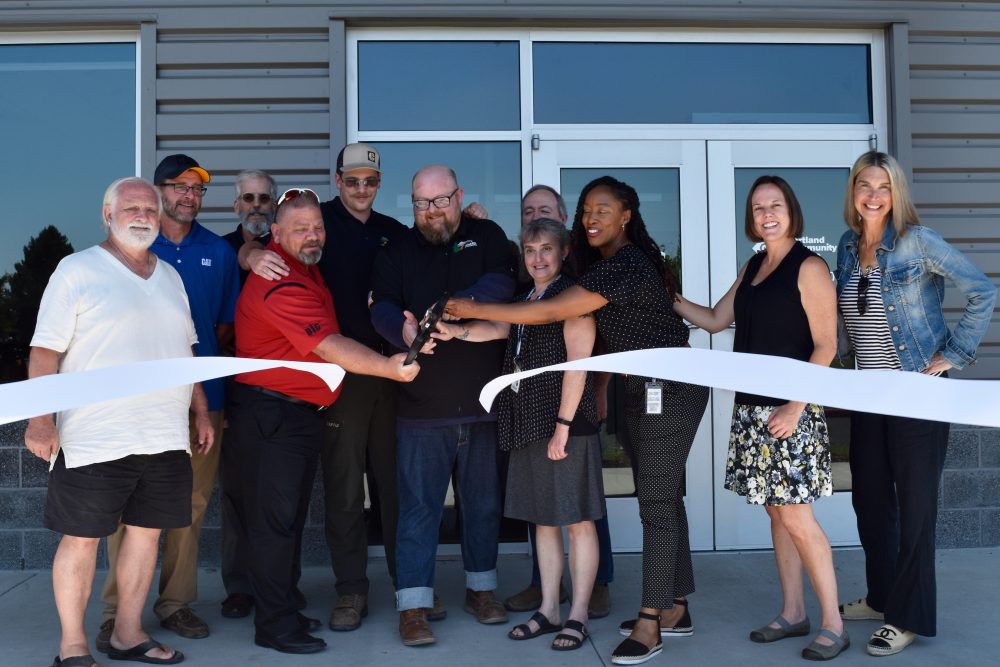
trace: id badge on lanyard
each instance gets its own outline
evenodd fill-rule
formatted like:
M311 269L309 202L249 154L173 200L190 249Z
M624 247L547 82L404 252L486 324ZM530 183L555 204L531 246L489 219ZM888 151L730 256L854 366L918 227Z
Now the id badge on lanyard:
M655 381L645 382L645 392L646 414L662 414L663 398L663 383Z

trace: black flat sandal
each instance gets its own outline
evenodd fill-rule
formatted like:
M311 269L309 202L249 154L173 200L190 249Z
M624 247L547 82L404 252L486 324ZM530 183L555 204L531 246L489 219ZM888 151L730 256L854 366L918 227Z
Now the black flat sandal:
M634 665L643 663L661 653L663 644L661 639L651 648L636 640L629 638L621 642L612 653L611 658L613 664L624 665ZM650 614L640 611L637 617L659 623L660 619L659 615Z
M693 635L693 623L689 612L687 600L674 598L673 601L674 606L684 606L684 613L674 627L660 627L659 631L661 638L674 637L688 637ZM630 619L622 622L619 626L619 634L626 637L630 636L636 624L636 619Z
M558 631L562 629L560 625L552 623L547 617L540 612L536 612L530 617L529 622L533 621L538 625L538 630L532 631L527 623L517 625L508 632L508 638L519 641L530 639L546 634ZM521 635L516 635L514 631L520 631Z
M553 641L551 648L557 651L569 651L579 649L582 644L588 637L589 633L583 623L576 620L570 619L563 625L564 629L569 629L580 633L580 637L564 633L557 634ZM557 645L555 642L561 640L572 642L567 645Z

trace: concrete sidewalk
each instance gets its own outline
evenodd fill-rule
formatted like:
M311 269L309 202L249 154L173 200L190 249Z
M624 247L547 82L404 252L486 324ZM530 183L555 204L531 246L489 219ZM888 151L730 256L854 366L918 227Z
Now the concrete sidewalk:
M579 651L560 653L548 649L552 635L525 642L512 642L505 634L514 623L525 621L530 614L510 614L510 624L484 627L462 610L464 580L460 558L440 558L437 589L449 611L448 619L433 624L438 644L408 649L399 643L391 586L382 561L373 558L370 614L360 629L349 633L317 632L330 646L325 652L308 656L291 656L254 646L252 619L227 620L218 613L224 594L217 570L201 570L200 601L193 607L212 627L209 639L186 641L159 627L151 611L146 612L146 626L153 636L185 652L185 665L372 665L508 667L610 665L610 653L620 640L616 625L636 612L640 589L640 556L616 556L616 580L612 587L612 614L590 623L591 639ZM698 592L691 596L691 611L696 630L694 637L667 639L664 653L646 665L738 665L744 667L807 664L799 654L810 638L794 638L762 646L748 641L747 632L769 621L780 609L780 594L771 552L697 554L694 559ZM866 654L864 646L870 634L880 625L875 622L848 623L853 645L836 660L835 665L889 665L955 667L998 664L992 635L1000 618L996 605L1000 592L1000 552L992 548L938 551L939 637L920 638L900 655L877 659ZM58 649L59 629L53 601L50 573L46 571L0 572L0 665L7 667L42 667L50 665ZM305 570L301 587L310 600L306 614L327 620L331 608L332 576L326 567ZM855 549L836 551L835 556L842 601L863 595L863 553ZM522 555L500 557L501 595L517 592L527 580L529 561ZM93 642L100 621L99 589L104 574L99 571L86 623ZM813 598L808 609L816 630L820 619ZM123 664L112 661L94 651L103 666Z

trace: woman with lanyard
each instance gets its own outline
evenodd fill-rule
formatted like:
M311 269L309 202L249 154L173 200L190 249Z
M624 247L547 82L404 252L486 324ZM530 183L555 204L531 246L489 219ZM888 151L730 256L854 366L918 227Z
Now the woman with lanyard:
M541 608L527 622L514 627L507 635L514 640L525 640L564 629L551 644L554 651L579 649L587 635L587 610L600 556L594 521L605 515L602 462L592 381L586 370L556 374L548 372L526 379L504 390L497 398L499 448L510 452L504 516L535 523L542 592ZM440 321L434 339L456 338L476 342L507 337L503 373L508 373L590 357L597 334L593 317L585 316L558 322L529 326L480 320L454 324ZM562 222L544 218L525 223L520 234L522 256L534 286L519 300L533 302L551 299L574 284L564 273L564 261L569 252L569 234ZM559 601L563 564L562 525L567 527L570 543L569 556L573 595L568 621L561 627Z
M813 514L812 503L821 497L832 495L831 456L824 410L818 405L738 392L735 397L724 486L755 504L764 506L770 519L773 546L783 597L782 612L770 623L750 633L750 639L760 644L810 634L810 623L804 606L803 569L807 572L820 603L823 624L818 636L801 654L808 660L832 660L850 645L837 609L837 588L830 542ZM763 241L765 249L748 260L733 285L713 309L697 305L678 295L675 310L688 320L713 334L736 322L734 351L792 358L828 366L836 351L836 296L826 262L795 239L803 234L804 220L800 204L788 183L778 176L761 176L751 186L745 206L745 235L753 242Z
M451 299L446 310L451 316L526 324L539 324L572 319L592 312L608 353L654 348L688 346L688 328L671 307L678 283L648 231L640 213L638 196L633 188L607 175L590 182L580 194L573 226L573 258L581 275L577 283L555 296L538 301L507 304L486 304L464 299ZM639 664L662 652L662 635L688 636L693 632L686 596L695 590L682 488L685 463L707 403L709 389L699 386L635 376L626 376L626 412L638 469L638 500L643 529L643 593L638 619L622 624L629 637L611 653L614 664Z
M997 289L978 267L931 229L921 225L900 166L892 156L874 151L863 154L851 169L845 199L844 218L848 227L837 248L836 280L839 306L860 369L884 369L939 375L975 362L975 352L990 322ZM850 456L853 504L866 560L867 596L841 606L841 614L845 620L878 620L886 623L868 640L867 653L878 656L897 654L912 643L916 635L935 636L936 632L935 533L939 487L948 443L949 423L858 412L851 415ZM964 312L954 330L949 330L944 313L944 281L950 281L964 297Z

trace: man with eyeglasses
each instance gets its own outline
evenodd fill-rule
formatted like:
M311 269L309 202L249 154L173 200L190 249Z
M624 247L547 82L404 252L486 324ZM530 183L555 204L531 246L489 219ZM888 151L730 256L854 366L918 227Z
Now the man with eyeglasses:
M357 629L368 612L369 580L367 576L368 545L364 506L365 495L364 480L367 467L372 509L380 520L387 568L395 584L395 542L397 519L395 436L396 384L383 378L349 373L343 381L341 395L328 416L329 424L321 458L324 486L325 532L336 582L337 599L329 619L329 627L337 632ZM334 184L340 195L320 206L328 243L317 266L332 295L337 318L342 334L377 352L386 353L390 348L372 326L368 302L371 274L375 256L406 228L395 219L372 210L381 180L380 155L375 147L360 142L346 145L337 156ZM279 254L261 248L267 237L247 243L242 261L267 280L286 275L288 267Z
M236 229L222 237L230 244L234 251L238 253L243 245L269 233L274 218L276 195L276 186L272 175L260 170L251 169L241 171L235 178L236 197L232 206L240 221ZM240 272L240 285L244 283L249 272L241 267Z
M318 459L339 396L315 376L286 368L237 375L233 386L231 408L248 535L250 572L255 598L255 643L286 653L312 653L325 649L325 641L308 634L322 623L298 613L296 596L302 535ZM377 376L401 382L410 382L420 369L417 364L404 365L403 353L388 358L341 334L331 295L316 265L324 253L326 234L318 199L312 190L295 188L281 196L268 250L282 255L290 274L273 284L257 275L250 276L239 298L236 316L238 357L336 363L355 376Z
M153 178L163 201L159 234L149 249L179 273L186 291L198 339L194 347L196 356L217 356L232 340L235 305L239 290L239 269L235 253L227 242L202 226L196 220L211 175L188 155L177 154L165 157L156 168ZM193 475L192 518L190 527L164 531L159 594L153 607L162 627L172 630L182 637L192 639L209 636L209 627L189 606L197 597L198 543L204 516L214 487L221 442L206 453L192 451L191 462ZM109 571L102 594L105 605L101 630L97 639L97 649L106 652L113 629L118 597L117 583L114 572L122 535L120 528L108 541ZM224 397L223 378L202 382L215 434L222 433ZM192 445L196 444L196 432L192 425Z
M501 513L495 420L477 401L482 386L500 373L505 341L474 343L456 339L437 343L431 355L421 357L422 371L412 384L400 385L396 420L399 511L397 538L397 607L400 612L399 632L404 645L413 646L436 642L428 622L428 610L434 606L434 576L439 527L447 487L455 470L456 490L462 523L462 550L466 578L465 610L486 624L507 622L506 612L495 596L497 549ZM462 190L453 171L445 165L430 165L419 170L411 182L415 226L399 236L375 261L371 316L376 329L396 349L407 349L416 337L418 324L415 314L421 315L446 293L492 302L510 301L514 288L514 264L507 239L497 223L462 216Z

